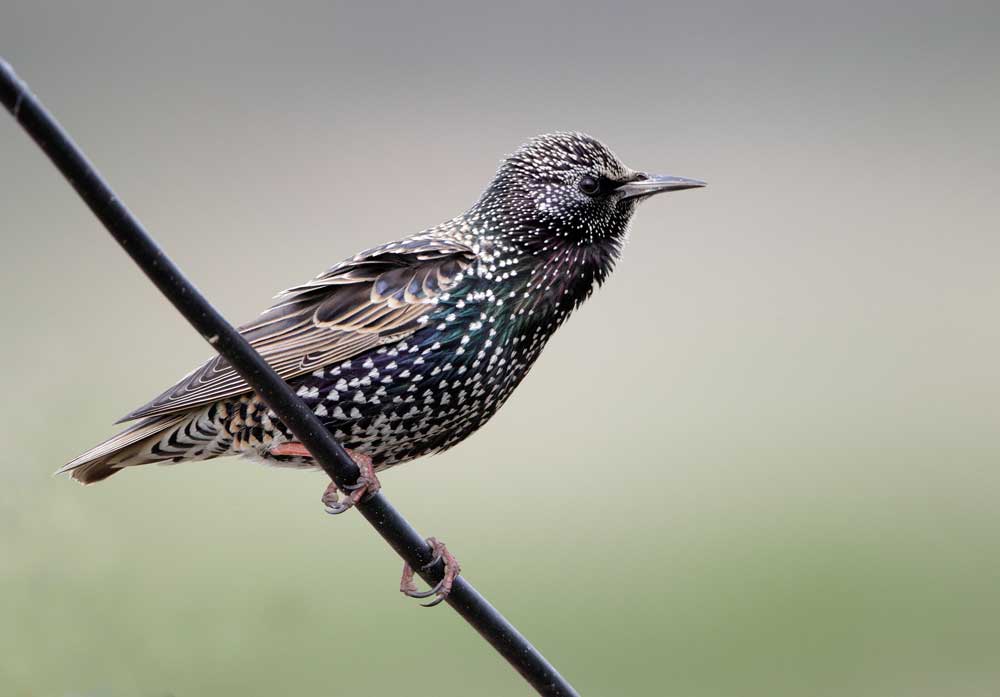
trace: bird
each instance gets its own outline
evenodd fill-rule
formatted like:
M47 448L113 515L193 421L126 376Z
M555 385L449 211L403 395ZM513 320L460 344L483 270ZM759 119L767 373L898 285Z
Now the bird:
M638 205L657 194L706 186L704 181L631 169L600 141L581 132L557 132L534 137L505 158L477 202L463 214L411 236L370 248L279 294L274 305L238 330L305 402L358 464L362 474L356 489L339 493L332 482L322 497L329 513L341 513L380 487L376 472L455 446L483 426L507 400L531 368L554 332L611 274L627 239L629 224ZM135 423L69 462L59 471L90 485L128 468L149 463L169 464L235 455L276 466L316 468L311 455L220 354L120 420ZM441 601L459 565L443 544L433 540L434 553L453 568L433 591ZM400 590L415 597L429 597L430 592L416 592L409 567L405 568Z

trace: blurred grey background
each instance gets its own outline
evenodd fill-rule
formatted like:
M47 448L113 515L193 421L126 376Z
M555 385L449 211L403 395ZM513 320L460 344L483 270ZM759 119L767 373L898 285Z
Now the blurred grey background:
M433 225L471 206L503 155L537 132L582 129L609 143L631 166L706 179L710 188L661 198L641 208L617 274L553 340L531 376L486 430L451 452L394 470L381 479L389 496L423 532L446 539L467 574L586 695L925 695L974 696L1000 693L1000 369L1000 169L1000 9L995 2L414 4L0 2L0 48L176 260L233 321L246 321L267 305L271 295L364 248ZM268 469L237 460L131 471L87 490L50 473L114 430L110 423L209 356L208 348L136 270L25 135L6 117L0 120L0 316L4 395L0 411L0 695L108 696L330 694L523 695L528 689L451 610L422 611L395 592L400 563L356 514L330 519L321 509L322 474Z

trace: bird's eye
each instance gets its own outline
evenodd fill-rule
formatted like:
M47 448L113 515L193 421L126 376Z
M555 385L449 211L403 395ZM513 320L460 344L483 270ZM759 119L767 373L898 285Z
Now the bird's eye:
M585 194L589 196L594 196L600 192L601 187L601 183L599 179L591 175L585 175L580 179L579 186L580 190Z

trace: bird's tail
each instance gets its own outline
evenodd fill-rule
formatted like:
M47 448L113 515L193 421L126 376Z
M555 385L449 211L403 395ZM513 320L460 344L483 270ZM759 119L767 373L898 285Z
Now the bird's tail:
M162 415L144 419L82 454L62 467L56 474L71 473L72 477L83 484L90 484L105 479L125 467L151 463L203 458L207 456L208 447L216 434L214 427L208 434L203 412Z

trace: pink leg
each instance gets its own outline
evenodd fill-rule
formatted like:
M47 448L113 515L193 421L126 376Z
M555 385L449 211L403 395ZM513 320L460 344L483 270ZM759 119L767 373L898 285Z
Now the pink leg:
M337 485L332 481L328 485L321 500L326 507L326 512L335 515L345 512L354 506L366 497L373 495L380 490L381 485L374 471L372 459L368 456L356 451L346 450L359 467L361 471L356 483L346 491L343 501L339 501Z
M362 453L348 449L347 452L358 466L361 472L356 484L346 493L342 502L339 496L339 489L333 481L328 485L321 499L325 506L328 513L333 514L343 513L355 505L365 497L377 493L382 486L375 474L372 461L370 457ZM289 441L276 446L270 450L271 454L278 455L311 458L311 454L301 443L294 441Z
M312 454L308 450L302 443L295 441L286 441L269 449L270 454L276 455L297 457L312 458Z
M400 592L409 597L420 598L436 597L432 602L422 604L426 607L432 607L444 601L451 591L455 579L460 574L461 569L457 560L448 550L445 544L433 537L426 539L434 553L434 559L423 568L429 568L440 560L444 562L444 575L441 581L428 591L418 591L414 581L415 572L409 564L404 564L400 585Z

